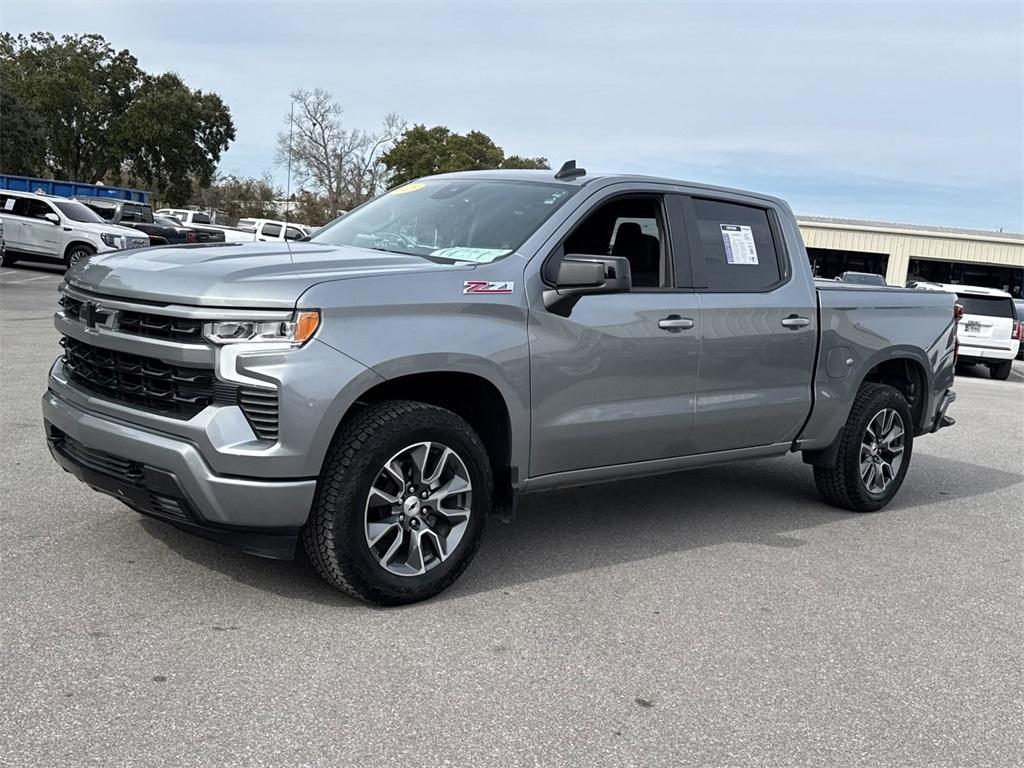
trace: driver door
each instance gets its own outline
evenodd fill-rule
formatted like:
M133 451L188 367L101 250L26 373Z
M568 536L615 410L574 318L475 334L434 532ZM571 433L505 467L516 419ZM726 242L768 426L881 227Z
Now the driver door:
M680 212L669 211L665 195L648 192L631 192L625 195L610 194L569 218L568 231L541 271L547 273L564 255L585 253L626 257L630 261L632 285L630 293L582 296L566 317L548 310L539 298L532 297L529 318L532 409L530 477L679 456L685 454L694 419L699 357L699 304L696 296L689 288L685 249Z

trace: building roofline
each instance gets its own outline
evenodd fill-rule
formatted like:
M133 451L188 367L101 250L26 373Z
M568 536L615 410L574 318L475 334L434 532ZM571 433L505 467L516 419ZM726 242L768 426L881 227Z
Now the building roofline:
M798 224L803 225L840 228L841 229L877 231L892 234L902 234L935 237L951 237L961 239L980 239L1003 243L1024 244L1024 234L1019 233L902 223L833 217L797 215Z

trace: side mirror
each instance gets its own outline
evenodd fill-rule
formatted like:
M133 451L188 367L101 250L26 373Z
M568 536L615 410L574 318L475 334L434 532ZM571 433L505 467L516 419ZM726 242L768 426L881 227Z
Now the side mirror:
M60 219L57 214L52 212L47 212L42 218L52 224L56 225L60 224Z
M544 291L544 300L547 310L567 317L581 296L590 295L622 293L629 292L631 288L631 274L630 265L627 258L578 254L571 254L563 257L559 265L554 288Z

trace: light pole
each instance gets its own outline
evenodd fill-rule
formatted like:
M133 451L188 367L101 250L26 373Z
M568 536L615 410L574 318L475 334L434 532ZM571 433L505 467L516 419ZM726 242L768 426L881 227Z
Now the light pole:
M286 204L284 218L286 224L290 221L290 212L291 196L290 192L291 176L292 150L293 125L294 121L294 95L291 99L289 126L288 158L287 167L286 198Z

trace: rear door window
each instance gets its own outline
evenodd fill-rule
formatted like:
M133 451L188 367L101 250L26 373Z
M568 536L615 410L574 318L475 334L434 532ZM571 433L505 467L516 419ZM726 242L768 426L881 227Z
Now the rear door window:
M782 273L768 212L761 208L717 200L693 198L693 205L701 252L694 257L703 262L707 291L759 292L769 290L781 282Z
M280 236L281 232L281 226L277 224L272 224L268 223L263 226L261 233L262 236L276 238Z
M27 216L27 199L11 195L4 195L0 194L0 213L15 216Z
M965 314L1010 319L1014 319L1014 309L1012 299L1008 297L988 296L969 294L957 294L957 302L963 306Z

